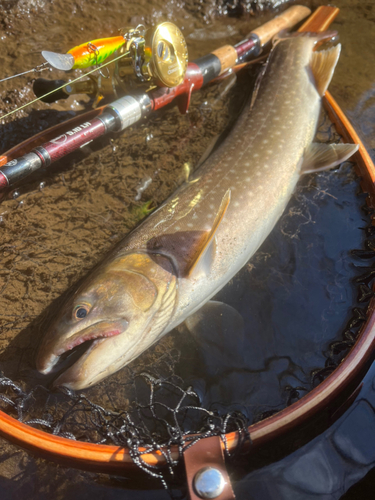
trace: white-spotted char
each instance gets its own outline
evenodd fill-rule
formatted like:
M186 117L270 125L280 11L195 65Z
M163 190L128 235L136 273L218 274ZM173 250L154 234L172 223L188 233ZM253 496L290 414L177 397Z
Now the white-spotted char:
M228 282L256 251L268 235L283 212L302 173L334 166L349 157L357 149L352 145L319 145L312 143L320 113L322 96L329 83L340 52L340 45L321 53L312 52L316 41L328 35L310 35L283 37L276 42L265 67L251 104L247 105L227 139L197 171L189 182L176 191L165 203L130 234L121 243L87 278L65 305L56 323L46 336L39 352L37 363L39 370L45 373L50 371L62 353L88 340L94 341L83 356L55 382L78 389L92 385L127 364L157 340L199 309Z

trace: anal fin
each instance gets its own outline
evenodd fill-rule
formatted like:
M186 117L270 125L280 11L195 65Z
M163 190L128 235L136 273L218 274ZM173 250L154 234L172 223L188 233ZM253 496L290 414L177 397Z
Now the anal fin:
M331 144L313 143L306 149L301 166L301 175L326 170L332 168L345 161L357 151L359 146L356 144Z

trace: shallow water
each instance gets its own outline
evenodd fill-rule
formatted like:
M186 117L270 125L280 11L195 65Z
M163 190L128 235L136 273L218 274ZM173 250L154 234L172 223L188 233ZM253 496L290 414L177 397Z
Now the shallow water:
M195 96L188 116L181 116L174 108L162 113L109 144L105 139L97 150L69 159L18 188L20 196L4 200L0 206L2 239L1 365L5 373L31 384L38 378L32 365L35 334L43 328L46 312L52 314L57 305L49 306L140 219L142 203L151 200L157 205L185 179L184 163L193 167L211 140L228 125L228 119L236 116L245 92L255 77L241 77L238 87L227 93L225 86L210 88ZM215 346L203 344L203 334L190 341L177 333L168 337L132 369L156 369L156 373L181 376L185 384L192 383L202 403L225 412L228 406L239 408L253 421L261 412L283 408L288 398L287 386L308 386L311 369L323 366L329 342L339 337L350 315L351 306L356 304L356 289L351 283L354 262L347 252L363 245L364 233L356 228L369 222L360 208L365 198L357 198L358 183L347 164L340 172L306 177L276 229L252 262L220 295L221 299L235 306L247 320L246 366L229 364L230 376L219 377L217 359L227 368L229 358L238 358L238 343L226 343L225 360L220 347L217 357L212 355ZM6 37L1 40L4 76L39 64L38 53L41 49L57 50L116 31L124 6L114 1L96 3L78 2L33 3L19 2L19 7L1 15ZM344 49L330 90L353 122L369 148L374 148L374 92L375 70L371 62L375 14L373 2L337 2L342 12L333 27L339 30ZM4 489L21 495L33 488L38 499L56 492L63 499L70 494L69 481L79 482L75 498L86 498L87 489L104 498L117 498L126 482L116 483L105 477L57 468L43 461L38 461L9 445L5 445L2 473ZM127 13L122 22L127 25L141 15L148 23L170 16L186 33L191 58L204 54L224 43L238 42L252 27L269 18L218 18L207 21L192 6L171 2L160 7L156 2L126 6ZM71 97L67 102L53 105L53 110L41 104L30 115L26 113L3 129L0 139L1 151L37 130L62 120L84 106ZM1 87L8 108L32 98L27 79L17 80L18 93L9 82ZM90 391L90 397L102 402L111 387L118 387L122 377L118 376ZM117 407L121 399L130 399L129 388L123 378L121 390L105 402ZM284 311L296 309L297 303L301 312L292 322ZM152 182L137 201L139 189L149 178ZM233 390L245 384L248 390L233 394ZM347 479L340 495L355 481ZM75 13L67 28L67 11ZM28 477L37 471L35 482ZM239 486L239 498L246 497ZM133 491L128 497L138 498ZM361 469L363 476L369 467Z

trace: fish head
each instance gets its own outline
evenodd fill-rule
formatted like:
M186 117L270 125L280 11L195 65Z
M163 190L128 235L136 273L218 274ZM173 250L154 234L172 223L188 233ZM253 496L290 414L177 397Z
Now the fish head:
M66 386L73 389L83 389L96 383L126 365L156 341L167 325L173 313L176 296L176 279L172 264L168 258L159 254L133 253L120 256L94 270L83 282L76 291L63 305L56 320L48 331L41 344L36 361L37 369L42 373L46 374L51 372L63 354L83 344L87 345L87 349L75 363L58 377L54 384Z

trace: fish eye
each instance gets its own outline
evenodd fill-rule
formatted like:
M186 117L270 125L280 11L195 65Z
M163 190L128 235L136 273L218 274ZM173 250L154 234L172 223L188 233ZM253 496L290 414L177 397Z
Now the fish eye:
M75 308L74 313L74 315L75 319L79 320L85 318L89 312L89 310L88 306L84 305L79 305Z

